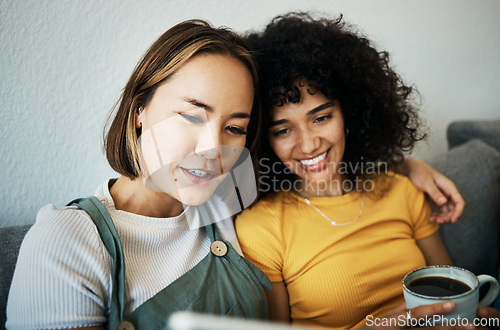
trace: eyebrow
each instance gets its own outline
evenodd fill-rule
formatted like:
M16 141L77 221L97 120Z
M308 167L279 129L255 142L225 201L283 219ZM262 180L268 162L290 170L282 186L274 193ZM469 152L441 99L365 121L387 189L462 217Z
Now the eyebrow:
M331 107L335 105L331 102L327 102L327 103L321 105L307 112L307 115L311 115L320 111Z
M335 104L331 102L327 102L327 103L320 105L308 111L307 114L308 116L316 113L323 110L331 107ZM289 121L288 119L281 119L279 120L278 120L271 122L270 127L280 125Z
M240 118L245 119L250 118L250 114L242 112L237 112L239 113L234 113L230 115L230 118Z
M213 107L209 106L210 105L205 104L198 100L189 98L190 99L185 99L185 101L197 107L202 108L207 111L209 112L213 112Z
M185 99L185 101L197 107L204 109L205 111L212 112L214 111L213 107L202 102L198 100L189 98L191 99ZM245 119L250 118L250 114L249 113L241 112L235 112L237 113L232 113L229 118L240 118Z

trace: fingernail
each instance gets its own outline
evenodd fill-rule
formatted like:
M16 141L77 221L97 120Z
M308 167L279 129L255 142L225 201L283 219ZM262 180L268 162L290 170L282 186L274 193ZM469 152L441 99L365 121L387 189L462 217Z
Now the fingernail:
M477 310L477 316L485 318L488 318L489 314L487 309L485 308L479 307Z
M446 198L445 197L441 197L439 198L438 199L438 204L440 204L440 205L445 203L446 202Z
M446 311L450 311L453 310L454 304L453 302L448 302L444 303L443 307Z

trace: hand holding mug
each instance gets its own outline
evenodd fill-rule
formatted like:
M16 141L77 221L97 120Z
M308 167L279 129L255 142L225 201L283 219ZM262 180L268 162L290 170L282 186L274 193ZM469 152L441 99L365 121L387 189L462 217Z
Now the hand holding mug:
M453 266L430 266L415 270L407 274L403 280L403 290L407 308L412 309L418 306L442 302L452 301L455 305L455 310L451 313L442 316L442 320L446 319L451 320L467 319L472 322L476 316L476 311L478 307L484 307L489 305L494 301L498 294L499 290L499 285L496 279L488 275L481 275L477 276L465 269ZM486 283L490 283L490 287L484 298L479 301L479 288Z

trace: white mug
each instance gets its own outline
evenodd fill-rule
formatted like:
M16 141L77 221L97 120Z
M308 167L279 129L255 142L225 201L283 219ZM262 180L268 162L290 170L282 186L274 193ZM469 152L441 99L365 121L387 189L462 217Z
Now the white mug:
M465 269L454 266L429 266L412 271L403 278L403 289L405 302L408 309L416 307L441 302L452 301L456 304L453 312L443 316L443 319L450 319L465 318L472 322L476 315L476 311L477 307L482 307L489 306L496 298L499 292L499 284L497 280L491 276L487 275L475 275L471 272ZM408 284L417 279L425 278L426 277L441 277L455 280L469 287L470 289L462 293L454 295L440 297L414 292L408 288ZM490 283L490 288L484 297L479 302L479 288L486 283Z

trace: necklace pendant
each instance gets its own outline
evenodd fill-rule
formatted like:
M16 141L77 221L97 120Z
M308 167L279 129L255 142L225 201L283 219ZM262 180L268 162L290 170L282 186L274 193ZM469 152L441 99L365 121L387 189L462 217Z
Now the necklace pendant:
M332 220L327 216L319 209L310 202L308 198L304 198L305 203L309 206L316 210L320 215L330 222L332 226L344 226L349 225L356 222L359 219L363 212L365 204L364 203L361 193L359 193L359 195L361 206L359 214L351 221L346 223L336 223L338 222Z

